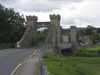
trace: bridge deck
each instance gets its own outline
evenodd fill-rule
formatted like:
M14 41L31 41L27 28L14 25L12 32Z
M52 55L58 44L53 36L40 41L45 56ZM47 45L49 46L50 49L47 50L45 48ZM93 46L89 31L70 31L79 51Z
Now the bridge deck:
M38 25L42 25L41 24L47 25L51 23L49 22L37 22Z

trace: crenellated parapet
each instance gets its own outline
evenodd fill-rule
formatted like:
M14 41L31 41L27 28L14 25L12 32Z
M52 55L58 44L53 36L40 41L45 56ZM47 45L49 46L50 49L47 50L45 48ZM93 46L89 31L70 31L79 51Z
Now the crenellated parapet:
M50 15L50 19L55 19L60 20L61 18L61 17L58 13L57 15L53 14L54 15Z
M26 20L29 21L30 20L37 21L38 19L38 17L37 16L33 16L29 15L31 16L26 16Z
M33 16L29 15L31 16L26 16L26 23L27 27L34 26L35 26L38 19L38 17L37 16Z

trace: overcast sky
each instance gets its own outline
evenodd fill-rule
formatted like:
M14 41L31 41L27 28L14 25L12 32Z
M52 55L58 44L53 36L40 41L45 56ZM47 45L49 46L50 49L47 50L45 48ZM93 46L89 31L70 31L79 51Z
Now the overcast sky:
M70 27L68 26L75 25L79 27L86 27L87 25L91 25L96 27L100 27L100 0L0 0L0 3L9 8L10 7L15 9L15 11L17 11L21 13L21 14L28 15L34 15L38 16L38 21L49 21L49 14L60 14L61 16L61 26L63 26L63 28Z

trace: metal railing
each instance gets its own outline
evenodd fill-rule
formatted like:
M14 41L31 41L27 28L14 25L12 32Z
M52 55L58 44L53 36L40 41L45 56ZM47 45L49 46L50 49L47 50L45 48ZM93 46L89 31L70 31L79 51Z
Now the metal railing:
M43 66L44 74L45 75L50 75L50 73L47 68L47 66Z

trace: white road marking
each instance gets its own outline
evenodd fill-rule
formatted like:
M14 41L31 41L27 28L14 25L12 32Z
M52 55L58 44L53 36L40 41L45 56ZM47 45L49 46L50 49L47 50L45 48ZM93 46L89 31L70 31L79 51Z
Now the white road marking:
M21 67L25 62L26 61L30 58L34 56L38 51L39 50L35 50L31 55L27 57L18 64L17 66L10 75L16 75L16 73L20 66Z

